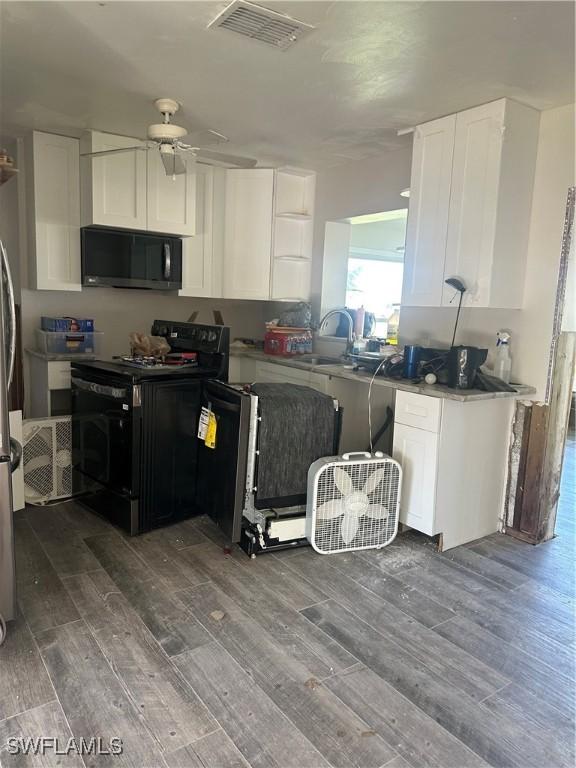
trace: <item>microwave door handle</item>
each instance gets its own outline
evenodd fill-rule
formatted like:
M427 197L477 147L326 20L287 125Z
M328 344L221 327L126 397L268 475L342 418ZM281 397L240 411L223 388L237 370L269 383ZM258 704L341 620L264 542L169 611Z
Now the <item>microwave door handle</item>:
M170 280L171 276L171 252L170 243L166 242L163 245L163 275L165 280Z

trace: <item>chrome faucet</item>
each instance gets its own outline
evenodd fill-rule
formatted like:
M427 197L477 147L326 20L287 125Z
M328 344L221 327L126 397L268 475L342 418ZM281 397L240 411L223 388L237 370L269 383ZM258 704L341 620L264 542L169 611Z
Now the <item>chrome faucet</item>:
M327 312L321 320L320 320L318 332L320 337L322 331L326 324L329 318L335 315L342 315L348 320L348 334L345 354L347 355L352 354L353 350L355 336L354 331L354 322L349 312L344 309L335 309Z

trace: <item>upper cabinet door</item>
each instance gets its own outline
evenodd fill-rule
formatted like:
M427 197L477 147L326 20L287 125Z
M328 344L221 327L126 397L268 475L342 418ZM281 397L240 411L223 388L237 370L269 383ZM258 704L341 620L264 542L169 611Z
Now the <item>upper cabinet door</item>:
M147 172L147 156L152 150L148 152L135 150L123 153L82 158L82 226L94 225L141 230L147 230L146 176ZM91 131L84 136L81 142L81 153L94 152L137 146L143 143L133 138Z
M60 290L81 290L80 235L79 143L77 139L44 133L33 132L31 144L31 173L33 181L30 191L30 252L32 277L32 287L37 289Z
M187 165L187 173L174 176L167 175L159 151L153 147L147 153L147 230L152 231L183 236L190 236L196 234L196 184L195 163L191 160L187 161L184 155L184 161Z
M261 169L239 170L226 170L226 197L223 294L226 298L267 300L270 296L274 175L274 171L270 169Z
M178 294L182 296L209 297L222 298L222 266L224 223L225 169L214 168L199 164L195 174L197 223L195 236L184 238L182 244L183 257L182 264L182 288Z
M440 306L442 299L442 286L446 248L456 116L452 115L418 126L415 131L412 163L409 212L407 226L402 304L409 306Z
M456 276L464 280L467 290L464 297L464 305L490 307L490 300L497 216L499 205L499 186L504 129L505 99L461 112L457 114L453 164L448 233L445 266L445 277ZM453 298L454 290L444 284L442 304L448 304Z

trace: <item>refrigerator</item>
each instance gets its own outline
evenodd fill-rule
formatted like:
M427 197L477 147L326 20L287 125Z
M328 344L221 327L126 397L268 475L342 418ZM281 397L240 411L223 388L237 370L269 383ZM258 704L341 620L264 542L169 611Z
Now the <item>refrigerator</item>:
M16 603L15 596L15 581L13 508L11 474L17 468L21 458L21 446L10 435L8 397L8 391L13 377L16 347L16 327L14 289L6 251L3 243L0 239L0 337L1 341L0 346L0 645L5 636L5 623L15 618Z

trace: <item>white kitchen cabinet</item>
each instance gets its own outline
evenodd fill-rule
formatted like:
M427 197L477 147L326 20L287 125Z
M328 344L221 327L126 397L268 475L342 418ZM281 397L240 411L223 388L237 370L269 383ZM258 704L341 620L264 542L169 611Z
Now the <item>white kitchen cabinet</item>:
M46 417L70 413L71 385L71 362L66 360L49 360L39 354L28 352L30 389L29 394L29 409L27 413L30 418Z
M196 234L197 213L196 208L196 181L195 164L193 160L187 160L184 154L183 159L187 167L187 172L173 177L166 174L159 150L153 149L146 152L147 168L147 230L155 232L185 236L191 236Z
M231 298L295 301L309 300L310 296L315 173L291 168L276 169L228 170L226 174L225 250L224 263L224 297Z
M300 169L282 168L275 171L274 201L273 242L271 268L272 274L270 292L270 299L285 301L306 301L310 300L311 280L311 269L315 183L315 173Z
M255 381L262 383L292 383L306 386L310 386L311 376L311 371L303 369L295 368L285 365L263 362L258 361L256 365L256 376Z
M270 298L270 289L274 172L270 169L258 169L242 170L234 169L226 171L224 268L223 295L226 298L266 300Z
M222 298L222 283L225 191L225 170L202 165L198 165L195 177L196 189L195 193L197 222L195 236L183 239L182 287L178 295L185 296Z
M394 426L393 458L400 463L403 473L400 520L403 523L421 532L430 535L437 533L435 529L435 499L438 447L438 435L432 432L398 423Z
M147 227L147 156L151 152L139 151L121 153L92 157L82 157L82 226L97 225L116 228L125 228L145 231ZM85 132L81 140L81 153L97 152L141 145L137 139L94 131Z
M248 384L254 382L256 379L256 361L248 357L244 357L235 355L231 355L229 361L229 382L235 384Z
M463 302L465 306L502 308L522 308L524 279L540 112L505 98L416 127L415 132L402 304L409 306L438 306L451 304L455 292L443 280L453 276L463 280L467 288Z
M402 304L409 306L437 306L441 305L446 248L456 117L451 115L416 127L414 135L409 210L407 224L404 266Z
M29 232L29 248L31 287L40 290L81 291L79 154L79 141L76 139L34 131L27 143L27 200Z
M508 444L514 399L493 399L465 402L397 391L392 455L401 465L403 472L400 521L406 525L428 535L439 535L439 547L444 550L467 543L497 531L504 506Z
M467 289L463 302L464 306L507 308L522 308L523 291L539 124L539 112L512 101L502 99L461 113L456 116L456 124L445 269L445 277L456 275L463 279ZM453 288L443 285L443 304L449 304L454 294Z
M272 264L271 299L282 301L309 301L311 284L311 260L301 257L288 257L274 258Z

